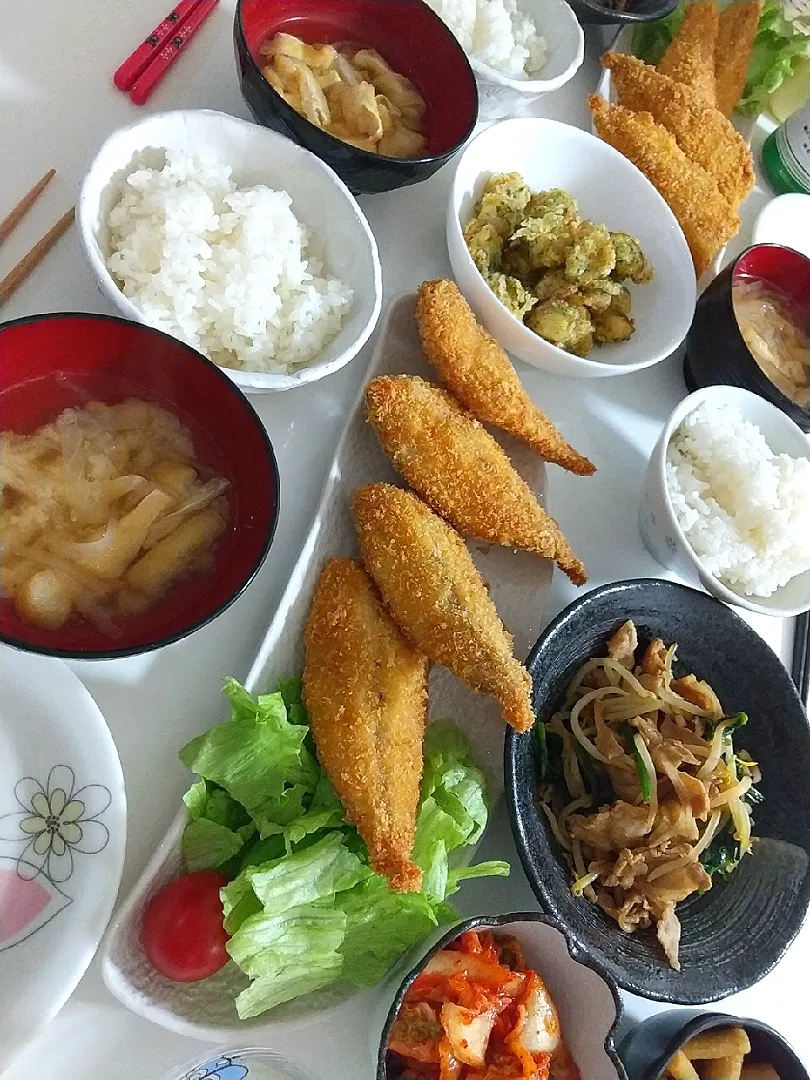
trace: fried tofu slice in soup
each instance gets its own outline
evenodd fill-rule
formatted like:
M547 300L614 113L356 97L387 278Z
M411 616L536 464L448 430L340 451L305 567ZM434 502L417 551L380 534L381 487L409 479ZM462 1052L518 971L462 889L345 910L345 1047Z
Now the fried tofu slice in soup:
M370 577L358 563L348 558L330 558L317 584L304 635L305 655L303 691L319 761L368 849L372 868L389 879L394 890L418 891L421 886L421 869L411 861L423 760L423 742L427 716L427 685L428 663L424 654L406 639L386 611Z
M471 414L463 410L449 393L416 376L380 377L370 381L365 393L369 420L390 459L409 485L438 513L462 534L492 543L534 551L555 561L576 584L585 583L584 568L572 551L556 522L546 513L496 441Z
M447 280L423 282L418 292L416 318L425 355L453 396L482 422L498 427L527 444L545 459L579 475L591 475L596 467L568 443L550 420L534 404L524 389L506 353L479 324L455 283Z
M511 638L501 622L489 593L468 551L458 534L415 495L390 484L372 484L356 490L351 505L362 557L393 618L416 647L422 650L432 662L444 665L473 690L493 697L500 704L505 721L521 732L530 729L534 721L530 698L531 682L528 672L513 655Z

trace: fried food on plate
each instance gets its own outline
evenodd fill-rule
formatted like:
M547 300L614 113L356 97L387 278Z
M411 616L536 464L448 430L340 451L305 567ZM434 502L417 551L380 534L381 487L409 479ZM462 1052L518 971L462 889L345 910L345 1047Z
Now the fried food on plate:
M619 105L636 112L649 112L656 122L667 129L688 158L703 168L715 181L722 195L735 211L753 188L755 179L752 153L742 137L727 118L715 108L706 106L691 87L684 86L630 55L608 52L602 58L603 65L611 71Z
M416 376L376 377L365 390L369 419L388 456L409 485L438 513L463 534L493 543L530 550L555 561L577 585L585 582L584 570L555 521L546 513L496 441L470 413L464 411L449 393Z
M658 63L658 71L689 87L708 105L713 107L716 103L715 74L715 49L718 36L719 6L712 0L695 0L687 5L683 19L675 36Z
M740 228L739 219L719 191L712 177L698 165L690 161L677 144L673 136L648 113L634 113L620 106L610 104L595 93L588 100L598 135L625 156L645 174L669 205L680 224L690 249L698 278L706 271L719 251Z
M423 759L423 740L427 715L427 658L404 638L386 611L370 578L359 564L348 558L330 558L317 584L304 635L305 655L303 690L318 757L347 814L368 847L372 867L400 891L419 891L422 871L411 860Z
M716 103L718 109L727 116L731 115L742 95L762 11L762 0L734 0L720 13L715 58Z
M596 467L569 445L554 425L533 403L523 387L506 353L479 324L455 283L447 280L423 282L418 291L416 315L423 348L428 359L453 395L481 421L498 427L527 444L545 459L579 475L591 475Z
M492 696L500 703L505 720L520 732L530 729L534 721L530 700L531 681L527 671L512 654L512 640L502 624L485 585L465 545L457 533L416 496L390 484L377 483L362 487L353 494L352 509L363 559L390 612L407 637L434 662L444 665L475 691Z

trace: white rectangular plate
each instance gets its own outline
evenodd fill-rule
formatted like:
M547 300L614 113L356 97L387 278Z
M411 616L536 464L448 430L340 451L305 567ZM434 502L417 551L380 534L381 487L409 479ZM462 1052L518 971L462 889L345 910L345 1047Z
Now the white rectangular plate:
M213 1040L232 1038L234 1032L250 1029L252 1038L268 1037L282 1028L318 1022L324 1011L357 994L357 988L338 985L283 1005L251 1021L239 1021L232 1000L247 983L233 963L211 978L197 984L174 984L158 975L145 958L139 938L144 905L159 888L183 872L180 841L186 821L185 809L181 809L148 866L112 921L102 948L102 971L108 987L128 1008L170 1029L195 1037ZM249 675L246 686L253 693L272 691L280 678L299 674L303 664L302 637L314 587L328 556L357 554L349 501L353 490L364 483L398 480L366 420L362 396L356 402L340 440L311 529ZM540 632L544 605L552 575L552 563L533 554L471 542L470 550L492 594L502 620L514 636L516 656L524 658ZM499 708L490 700L474 694L446 670L435 667L430 676L430 719L452 718L469 738L476 759L487 774L494 800L503 790L502 753L504 729ZM369 369L369 376L406 373L431 378L433 374L422 355L414 315L414 295L394 299L388 310ZM541 499L545 490L545 465L533 452L508 436L496 435L521 475ZM282 478L282 499L286 487L294 478Z

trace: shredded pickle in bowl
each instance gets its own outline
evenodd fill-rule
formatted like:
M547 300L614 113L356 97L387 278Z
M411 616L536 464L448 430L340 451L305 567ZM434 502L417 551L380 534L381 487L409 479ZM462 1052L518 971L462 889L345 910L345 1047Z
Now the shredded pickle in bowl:
M734 312L740 331L751 354L768 379L798 406L807 407L810 403L810 337L807 330L807 314L786 294L772 285L758 279L740 278L733 282L732 297Z

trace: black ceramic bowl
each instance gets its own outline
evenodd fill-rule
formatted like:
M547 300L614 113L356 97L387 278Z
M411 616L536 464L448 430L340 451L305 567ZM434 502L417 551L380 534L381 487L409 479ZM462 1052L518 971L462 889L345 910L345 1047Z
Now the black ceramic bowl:
M665 1066L672 1056L694 1036L712 1029L733 1026L743 1027L751 1043L750 1061L770 1063L776 1070L781 1080L810 1080L808 1073L793 1050L781 1035L768 1026L756 1020L739 1018L719 1013L698 1013L679 1009L660 1013L633 1027L621 1042L620 1053L630 1080L663 1080Z
M234 38L243 97L257 122L277 130L309 149L332 167L354 194L378 193L426 180L459 151L472 133L477 119L478 96L474 75L461 46L443 22L422 0L238 0L234 24ZM266 81L257 60L262 43L281 30L311 42L329 42L376 49L397 72L411 79L427 103L428 154L419 158L395 159L361 150L325 132L294 110Z
M810 784L810 727L790 677L767 643L728 607L706 594L663 580L642 579L603 586L575 601L548 626L529 656L527 666L533 680L533 696L538 722L550 718L574 673L590 656L603 655L606 639L628 618L635 622L642 646L655 637L678 644L677 674L693 673L710 683L728 712L747 711L749 720L738 741L761 766L763 803L756 807L754 833L759 839L753 854L745 857L729 880L715 880L712 889L677 906L682 929L679 973L667 965L652 931L626 935L600 908L572 895L568 868L544 816L535 805L535 765L532 734L507 733L505 748L505 783L513 833L527 877L543 907L563 924L574 943L608 971L622 988L652 999L688 1005L714 1001L754 984L774 967L800 929L810 902Z
M810 259L792 249L772 244L761 244L749 248L719 274L698 299L694 319L686 341L684 368L685 381L690 391L717 384L738 386L756 393L780 408L805 432L810 431L810 409L797 405L768 378L752 356L742 336L733 310L732 289L734 281L740 279L758 279L773 285L789 295L805 310L810 310Z
M388 1043L392 1028L407 991L426 966L435 953L467 931L490 930L511 934L520 942L528 967L535 969L546 984L558 1011L563 1034L585 1080L628 1080L617 1052L614 1039L622 1014L620 997L614 982L594 959L573 944L565 928L537 912L519 912L494 916L477 916L457 925L438 939L406 976L397 990L384 1023L378 1050L376 1080L399 1080L399 1070L395 1059L388 1051Z
M665 18L673 11L679 0L627 0L626 5L622 10L613 9L599 0L567 0L582 24L634 24L650 22Z

